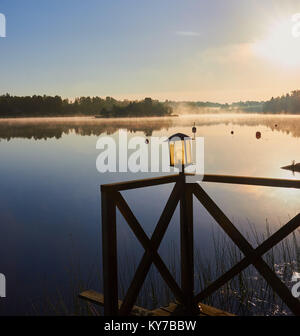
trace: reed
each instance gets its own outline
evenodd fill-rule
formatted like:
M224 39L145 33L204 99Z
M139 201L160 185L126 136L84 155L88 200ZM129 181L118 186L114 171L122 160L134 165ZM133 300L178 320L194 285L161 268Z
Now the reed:
M260 275L253 266L250 266L234 278L203 302L218 308L238 315L245 316L261 315L265 316L284 315L291 315L290 311ZM45 296L38 305L34 304L32 313L36 315L99 315L103 314L102 308L97 307L78 298L78 293L87 289L92 289L102 292L101 270L97 266L98 262L84 277L79 263L73 260L69 269L69 275L70 279L69 290L64 296L57 290L55 294ZM233 242L218 229L214 229L211 233L213 244L213 253L207 255L195 244L195 289L198 293L242 259L243 255ZM299 229L263 256L264 259L280 278L290 289L293 285L292 278L293 272L300 270ZM136 304L145 308L152 309L166 305L175 300L171 292L153 265L139 295ZM134 255L128 251L122 251L122 255L119 259L119 298L123 299L137 267L139 259ZM165 261L176 281L180 284L180 273L179 266L180 254L177 244L171 240L168 246ZM243 233L254 246L258 246L273 233L267 220L265 234L258 232L253 224L248 223L249 231Z

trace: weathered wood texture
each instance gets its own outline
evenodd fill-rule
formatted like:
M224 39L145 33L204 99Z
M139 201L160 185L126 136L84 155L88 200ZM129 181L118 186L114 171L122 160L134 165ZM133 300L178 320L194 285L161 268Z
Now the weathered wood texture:
M159 308L154 310L148 310L144 308L134 305L130 314L132 316L171 316L182 315L182 307L176 303L170 303L168 306ZM92 290L88 290L79 294L80 298L92 303L100 306L104 306L104 295L96 292ZM236 316L234 315L219 309L203 304L199 304L200 308L199 309L199 316ZM120 300L118 300L118 307L121 307L123 302Z

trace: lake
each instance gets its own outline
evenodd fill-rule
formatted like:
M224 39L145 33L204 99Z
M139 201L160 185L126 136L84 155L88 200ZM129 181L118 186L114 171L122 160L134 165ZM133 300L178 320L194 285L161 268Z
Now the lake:
M96 170L96 159L101 152L95 148L98 137L110 135L116 139L118 130L127 129L131 136L168 136L180 132L190 135L194 121L197 126L197 135L205 138L205 173L292 179L300 179L300 174L280 169L293 161L300 162L300 116L277 116L249 114L216 114L212 115L189 115L172 118L111 119L77 118L0 119L0 273L5 274L7 283L7 298L0 300L0 314L31 314L48 298L58 294L70 295L72 281L82 276L86 288L91 273L101 271L101 212L100 185L119 181L150 177L142 173L102 174ZM274 230L300 212L300 190L211 184L204 183L203 187L240 230L247 232L252 226L259 232L266 231L266 222ZM123 194L148 235L150 235L172 189L172 184L143 190L134 190ZM118 213L118 235L121 272L127 273L127 264L131 264L141 256L143 251L123 220ZM218 226L203 208L195 202L195 246L208 256L212 253L212 231ZM178 245L178 231L179 217L177 209L160 250L164 258L168 258L170 244ZM91 289L101 288L101 275L89 282ZM258 130L262 135L260 139L255 138Z

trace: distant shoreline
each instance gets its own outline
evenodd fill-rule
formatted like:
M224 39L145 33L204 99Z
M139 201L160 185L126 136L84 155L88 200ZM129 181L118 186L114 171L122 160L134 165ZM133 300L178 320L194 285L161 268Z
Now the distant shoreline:
M87 118L91 120L102 120L135 119L150 119L178 118L184 116L198 117L205 116L223 115L248 116L254 115L259 116L266 117L270 116L275 117L295 117L300 116L300 114L286 113L268 113L254 112L248 113L250 112L236 111L221 111L223 112L209 113L188 113L168 115L156 116L135 116L113 117L104 117L100 116L79 114L69 115L54 115L46 116L48 115L32 116L0 116L0 120L17 120L28 119L26 120L35 119L55 119L59 118L63 119L82 118L82 119Z
M0 116L0 120L5 120L10 119L14 120L19 119L45 119L66 118L82 118L110 120L111 119L135 119L146 118L144 119L153 118L176 118L181 116L179 115L175 115L155 116L156 115L150 116L134 116L114 117L106 117L90 115L85 115L79 114L81 115L55 115L47 116L43 115L39 116L25 116L27 115L21 116Z

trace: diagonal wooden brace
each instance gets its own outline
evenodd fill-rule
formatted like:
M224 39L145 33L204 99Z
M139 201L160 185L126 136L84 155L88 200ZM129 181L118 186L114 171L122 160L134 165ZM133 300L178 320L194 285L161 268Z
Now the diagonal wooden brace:
M193 190L195 195L202 204L206 209L232 240L236 244L246 257L252 258L253 253L255 253L255 250L239 231L237 229L223 212L207 194L198 184L193 184ZM292 295L288 288L285 285L274 273L267 264L262 258L261 256L257 256L253 261L253 265L277 294L295 315L300 315L300 302L294 297Z
M144 282L153 261L153 256L152 251L147 250L144 254L135 274L132 282L128 290L120 310L120 315L128 315L130 312L137 298L139 292ZM177 182L171 194L160 218L152 236L150 241L153 250L157 251L168 227L169 223L178 204L183 186L181 182Z
M127 222L129 226L145 250L151 254L153 262L170 289L174 294L177 300L183 303L184 299L183 293L180 288L163 261L157 251L152 248L151 242L133 213L127 203L123 197L119 192L115 192L114 196L116 204L121 213Z
M257 258L262 256L279 243L289 235L300 226L300 214L296 216L281 228L264 242L258 247L248 256L244 258L224 274L216 280L195 297L195 301L198 302L206 298L224 285L233 278L254 262Z

